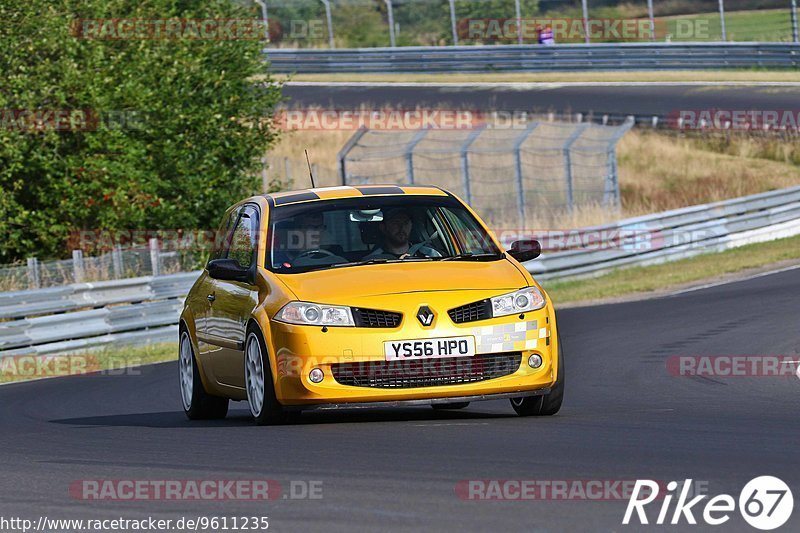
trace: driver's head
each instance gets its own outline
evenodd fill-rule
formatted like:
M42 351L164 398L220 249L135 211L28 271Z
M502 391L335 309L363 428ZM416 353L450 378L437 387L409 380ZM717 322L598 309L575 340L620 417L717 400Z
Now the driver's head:
M402 208L395 208L387 211L384 215L383 221L379 223L379 229L386 243L392 246L402 246L408 244L412 227L412 220L408 212Z
M313 212L301 215L298 220L297 225L300 232L300 248L306 250L319 248L322 241L325 228L324 217L322 212Z

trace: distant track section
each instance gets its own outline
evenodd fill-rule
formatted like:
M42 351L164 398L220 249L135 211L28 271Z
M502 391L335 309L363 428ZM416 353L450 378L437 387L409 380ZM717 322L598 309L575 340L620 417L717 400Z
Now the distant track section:
M700 43L682 44L660 43L624 43L622 44L565 45L549 46L528 45L376 48L348 49L264 49L265 55L270 62L272 71L278 73L444 73L515 72L588 71L619 70L682 70L736 68L763 68L796 69L800 63L800 45L785 43Z

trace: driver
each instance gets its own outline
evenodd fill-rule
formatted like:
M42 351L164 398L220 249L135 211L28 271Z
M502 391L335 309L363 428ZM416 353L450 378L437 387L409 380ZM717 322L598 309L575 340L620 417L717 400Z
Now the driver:
M381 237L381 243L372 250L365 258L366 259L382 256L393 256L400 259L410 256L435 257L442 257L441 253L424 242L413 245L409 242L413 224L410 214L403 208L394 208L387 211L378 226Z

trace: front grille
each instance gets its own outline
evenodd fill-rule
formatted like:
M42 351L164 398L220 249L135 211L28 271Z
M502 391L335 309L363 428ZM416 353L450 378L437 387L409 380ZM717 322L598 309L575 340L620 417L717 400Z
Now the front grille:
M331 365L333 376L339 384L360 387L387 388L411 388L462 384L478 382L510 375L519 369L521 362L521 352L476 355L472 357L460 357L406 361L379 361L355 363L339 363Z
M452 321L457 324L482 320L488 319L492 317L492 309L490 299L485 299L448 310L448 313Z
M369 309L353 308L353 315L355 326L359 327L376 328L393 328L398 327L402 319L402 314L395 312Z

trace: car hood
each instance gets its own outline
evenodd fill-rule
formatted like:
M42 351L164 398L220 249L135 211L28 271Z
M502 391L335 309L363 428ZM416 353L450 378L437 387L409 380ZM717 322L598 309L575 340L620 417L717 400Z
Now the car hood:
M355 298L419 292L481 290L515 290L527 285L526 277L509 261L505 259L489 262L468 261L420 262L377 264L338 268L295 274L282 274L278 276L300 300L336 304L347 304L349 298Z

